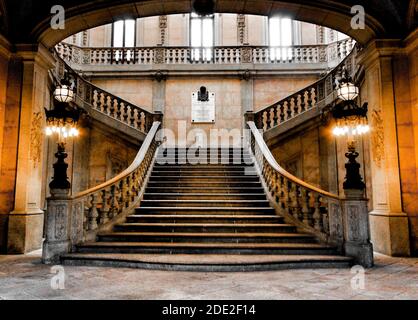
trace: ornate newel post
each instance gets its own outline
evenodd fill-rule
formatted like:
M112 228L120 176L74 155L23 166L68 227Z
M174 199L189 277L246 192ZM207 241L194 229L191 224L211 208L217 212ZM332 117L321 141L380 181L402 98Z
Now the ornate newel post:
M354 141L350 141L348 148L349 152L345 154L349 161L345 164L346 172L346 177L343 185L345 197L343 201L343 206L344 242L344 246L345 254L354 258L356 263L366 267L373 267L373 248L370 239L370 234L369 217L367 204L367 200L364 196L365 185L360 174L360 165L355 159L360 155L355 150L355 146Z
M67 176L67 172L68 164L64 162L68 155L65 151L65 143L61 141L58 145L58 151L54 154L58 161L53 165L54 171L54 175L50 184L49 184L51 196L47 199L47 205L45 239L43 246L43 254L42 259L44 263L49 264L58 263L61 255L69 252L70 248L70 226L71 200L69 195L71 186Z
M346 136L348 139L348 151L345 155L349 161L345 164L346 172L346 176L343 185L345 197L342 201L342 215L344 246L345 255L353 257L356 263L366 267L373 267L373 249L370 239L370 234L369 217L367 204L367 200L364 195L365 185L360 174L360 164L355 160L359 155L355 148L355 138L369 132L369 128L367 120L367 102L361 108L356 104L355 99L357 98L359 90L352 82L345 70L343 70L343 75L339 82L337 92L341 102L335 105L332 111L333 116L337 122L333 132L335 136Z
M45 240L43 244L43 263L50 264L59 263L61 255L70 252L71 248L70 238L71 232L71 223L72 203L70 195L71 186L67 174L68 165L65 161L68 155L65 150L66 141L71 138L78 136L79 132L77 127L79 116L79 112L68 104L73 100L74 91L67 78L58 86L54 93L55 102L53 110L45 110L47 121L47 125L45 132L47 136L56 136L58 139L58 147L55 156L57 160L53 166L54 170L53 178L49 185L51 195L47 200L47 205L45 229Z

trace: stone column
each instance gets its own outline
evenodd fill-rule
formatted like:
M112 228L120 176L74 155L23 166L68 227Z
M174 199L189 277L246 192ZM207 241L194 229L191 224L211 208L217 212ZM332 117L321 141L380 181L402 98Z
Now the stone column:
M17 149L17 163L15 177L14 210L10 212L8 224L8 240L7 249L9 253L24 253L41 247L43 230L42 192L42 179L43 147L44 139L43 130L45 122L43 108L49 104L48 75L48 70L54 66L54 60L46 49L40 46L21 46L17 45L16 59L21 59L22 71L20 92L15 91L19 96L7 97L14 101L20 101L13 106L19 109L19 115L16 129L18 134Z
M363 190L357 190L345 189L345 198L343 201L343 213L344 235L344 247L345 255L353 257L356 263L368 268L373 266L373 247L370 241L370 235L369 220L367 204L367 199L364 198L363 194L364 194Z
M403 211L400 170L399 163L399 150L396 119L396 109L395 88L393 70L393 58L401 52L401 42L380 40L372 43L360 54L359 61L365 68L365 85L367 92L367 99L369 103L369 122L371 126L370 142L371 175L371 182L373 197L373 210L370 214L371 240L376 251L385 254L395 256L410 256L409 229L407 214Z
M61 255L69 252L71 248L70 236L71 232L70 228L71 224L71 201L69 197L69 189L50 189L51 195L47 200L47 208L45 238L43 245L42 259L43 263L50 264L60 263L59 262Z
M254 81L250 71L246 70L241 76L241 98L242 114L244 115L248 112L253 112L254 110L253 104L254 90ZM246 123L243 123L243 128L246 128Z
M9 127L12 123L8 117L9 108L7 108L7 97L9 78L9 72L13 70L12 66L10 66L11 52L11 46L7 40L0 35L0 182L0 254L6 251L7 243L6 234L7 236L8 213L12 210L13 196L13 185L9 176L12 175L14 170L9 170L9 167L13 167L16 161L11 162L9 157L10 153L9 147L13 145L14 140L17 140L16 136L11 134Z
M154 75L153 88L153 95L152 97L153 111L156 111L164 113L165 109L166 99L166 76L163 72L159 71Z

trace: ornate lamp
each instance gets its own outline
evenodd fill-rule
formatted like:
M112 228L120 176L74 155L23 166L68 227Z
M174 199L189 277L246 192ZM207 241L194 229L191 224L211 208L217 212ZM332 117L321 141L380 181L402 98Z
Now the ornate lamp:
M73 101L74 97L74 90L72 85L68 77L68 73L66 72L63 79L62 78L61 82L56 88L53 95L56 100L60 102L67 103Z
M65 147L67 139L76 137L80 134L77 127L79 118L79 111L71 107L67 103L61 102L55 102L53 110L47 110L45 107L46 119L47 125L45 129L45 134L48 136L57 136L58 140L58 151L54 154L58 161L53 165L54 169L54 177L49 185L51 190L70 190L71 185L68 179L67 172L68 164L64 162L68 155L65 150Z
M331 111L336 123L333 129L333 134L338 137L345 136L348 138L348 152L344 155L350 160L345 164L346 172L345 181L343 185L344 189L352 189L363 190L365 186L359 170L361 165L355 160L359 155L355 148L355 141L356 137L366 134L370 131L367 118L368 104L366 103L361 107L357 105L355 100L359 94L359 88L354 85L345 68L343 70L343 74L337 86L337 94L340 102L335 105Z

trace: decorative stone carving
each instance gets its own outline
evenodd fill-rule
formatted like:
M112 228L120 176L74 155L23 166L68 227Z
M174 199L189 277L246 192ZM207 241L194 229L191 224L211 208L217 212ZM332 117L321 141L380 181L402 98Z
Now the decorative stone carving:
M248 35L246 19L246 15L242 14L238 14L237 17L237 21L238 41L241 46L242 45L246 44L248 41Z
M245 47L241 48L241 63L252 63L253 61L252 52L252 48L248 47Z
M317 25L316 27L317 37L317 43L320 44L324 44L325 42L325 27Z
M41 112L38 112L34 113L32 118L30 138L31 143L30 148L30 159L32 160L34 169L39 163L41 158L42 140L42 131L43 117L43 113Z
M55 209L56 209L55 218L55 239L58 240L64 240L66 228L66 205L57 205Z
M160 37L160 41L161 45L165 45L166 44L167 28L167 16L165 15L161 15L163 16L159 16L159 21Z
M384 158L384 153L385 149L384 142L384 130L383 121L381 113L381 110L373 110L371 117L372 126L371 139L372 152L373 160L378 167L380 167L381 163Z
M165 62L165 49L161 47L158 47L154 49L154 63L157 64L164 64Z
M82 45L84 46L88 46L89 32L86 30L82 32Z

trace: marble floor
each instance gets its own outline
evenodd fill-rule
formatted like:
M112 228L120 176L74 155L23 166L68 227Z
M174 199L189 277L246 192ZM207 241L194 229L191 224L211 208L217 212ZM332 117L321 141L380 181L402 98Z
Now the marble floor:
M76 267L54 268L41 264L39 251L23 256L0 256L0 299L117 299L174 299L178 300L201 299L248 299L252 300L263 299L271 300L290 299L418 299L418 258L393 258L380 255L375 256L376 265L373 269L368 269L362 278L362 270L352 269L314 269L240 273L208 273L153 271L148 270L86 267Z

